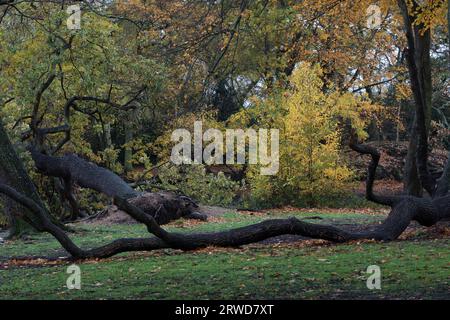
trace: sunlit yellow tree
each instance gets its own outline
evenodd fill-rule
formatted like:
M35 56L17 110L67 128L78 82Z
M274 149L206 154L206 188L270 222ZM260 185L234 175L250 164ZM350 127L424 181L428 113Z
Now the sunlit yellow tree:
M358 136L364 140L366 136L365 128L369 119L368 115L376 111L378 107L360 97L356 97L352 94L337 91L323 92L322 71L318 65L312 66L306 63L301 63L290 78L290 89L283 93L281 98L272 98L256 107L257 113L264 114L263 110L276 110L272 123L274 127L280 127L280 172L274 176L260 176L258 170L250 170L249 177L251 181L253 195L261 201L270 200L284 202L289 200L295 203L299 202L310 205L317 205L321 197L329 197L346 191L352 176L352 171L347 166L342 156L343 129L348 122Z

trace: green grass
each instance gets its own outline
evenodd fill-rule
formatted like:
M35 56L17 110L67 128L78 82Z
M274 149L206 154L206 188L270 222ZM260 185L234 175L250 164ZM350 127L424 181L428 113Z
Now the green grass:
M316 244L253 245L237 249L207 249L194 252L182 252L174 250L163 250L151 253L125 254L103 261L89 261L80 263L82 290L70 290L66 288L67 264L52 266L6 266L8 258L15 256L63 255L59 245L47 235L38 235L26 241L10 242L0 247L0 258L5 267L0 268L0 299L184 299L259 299L374 298L448 298L450 268L449 239L433 239L425 237L420 240L406 240L389 243L356 243L340 245ZM216 231L245 225L269 218L296 216L300 218L320 215L324 220L313 220L318 223L375 223L384 217L355 214L329 214L313 213L303 214L290 212L255 216L232 213L226 214L219 221L192 225L184 222L174 222L168 229L185 232ZM95 246L122 237L147 237L146 229L139 225L101 226L81 225L76 227L83 230L73 236L76 242L85 247ZM366 270L369 265L380 265L382 290L369 290L366 286Z

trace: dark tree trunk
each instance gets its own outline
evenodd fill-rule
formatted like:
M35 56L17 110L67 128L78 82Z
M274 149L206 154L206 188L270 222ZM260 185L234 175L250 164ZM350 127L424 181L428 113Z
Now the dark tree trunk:
M415 196L419 197L423 195L423 187L422 187L416 163L417 141L417 136L415 128L415 124L414 123L412 128L409 142L407 155L405 160L404 175L403 179L404 191L406 194Z
M435 183L429 174L427 165L428 153L428 136L431 122L432 96L431 59L430 53L431 43L431 34L430 30L426 30L423 25L414 23L415 18L409 11L405 0L398 0L399 7L403 16L404 27L408 45L406 53L406 59L410 76L411 88L414 96L415 110L414 124L411 130L410 138L409 151L406 159L404 185L405 192L410 195L421 196L423 187L428 193L432 193ZM413 9L417 8L417 3L412 0Z
M75 155L71 154L60 157L50 156L41 153L35 149L30 149L32 157L39 172L45 175L53 177L57 177L76 184L82 187L89 188L97 191L103 193L108 196L119 196L126 199L135 197L140 194L129 186L126 182L113 172L105 168L100 167L93 163L85 160Z
M12 145L0 119L0 182L4 183L25 194L43 208L45 207L38 194L34 185L25 169L21 160L18 156ZM42 227L34 215L30 211L7 198L2 198L3 206L11 224L11 232L10 236L16 236L27 232L31 232L33 229L42 230Z

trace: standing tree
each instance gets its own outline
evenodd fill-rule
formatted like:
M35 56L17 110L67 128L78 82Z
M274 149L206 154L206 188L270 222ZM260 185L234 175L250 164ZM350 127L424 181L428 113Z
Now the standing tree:
M422 196L422 187L432 195L435 186L435 182L428 170L427 164L428 152L428 138L431 121L432 95L431 66L430 47L431 49L431 32L429 26L418 20L418 16L417 12L421 9L416 1L411 1L399 0L398 3L402 14L407 41L406 57L410 78L411 88L414 96L415 112L413 127L411 132L407 158L406 160L404 181L405 185L405 190L409 195Z

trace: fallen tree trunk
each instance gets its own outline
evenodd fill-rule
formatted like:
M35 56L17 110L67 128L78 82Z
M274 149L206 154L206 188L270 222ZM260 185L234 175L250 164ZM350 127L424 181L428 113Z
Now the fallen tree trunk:
M186 218L206 220L206 215L197 212L198 206L192 199L169 192L143 193L138 192L129 186L126 182L113 172L105 168L100 167L75 155L71 154L60 157L50 156L41 153L34 149L30 149L31 153L37 169L43 174L48 176L61 178L65 181L67 190L73 184L100 192L111 197L117 197L128 200L133 204L154 217L157 223L161 225L180 218ZM70 201L74 202L73 197Z
M450 197L442 198L433 205L446 211L433 210L422 203L405 199L394 208L384 223L371 230L359 232L349 232L333 226L313 224L293 218L268 220L255 224L222 232L191 234L170 233L161 228L153 217L147 214L137 207L130 204L125 200L116 198L116 204L134 218L146 225L149 232L155 235L155 237L140 239L120 239L104 246L88 250L84 250L75 245L66 234L42 215L42 209L31 200L21 195L11 188L0 184L0 191L28 208L44 219L43 223L47 232L51 233L74 259L105 258L124 252L135 251L148 251L166 248L171 248L185 250L192 250L209 246L236 247L264 240L273 237L287 234L298 235L316 239L322 239L338 243L361 239L370 239L388 241L396 239L406 228L413 219L423 225L430 226L445 217L449 217ZM431 214L438 213L435 217Z
M126 199L135 197L140 194L132 188L122 179L110 170L100 167L93 163L85 160L75 155L71 154L60 157L46 155L33 148L30 151L36 167L42 174L53 177L57 177L78 185L82 187L92 189L111 197L118 196Z
M59 157L49 156L31 149L32 156L39 171L46 175L60 178L83 187L92 189L112 197L118 207L139 222L143 223L154 237L145 239L120 239L102 247L86 250L80 248L56 225L50 220L44 208L33 200L4 184L0 184L0 192L33 212L45 231L51 233L74 259L104 258L128 251L146 251L164 248L191 250L209 246L235 247L286 234L298 235L340 243L360 239L372 239L382 241L390 241L398 238L411 222L415 221L425 226L431 226L443 219L450 217L450 205L448 163L439 182L433 189L440 191L431 194L432 198L422 198L411 196L377 196L373 191L376 170L380 159L380 154L375 148L351 141L350 147L359 153L371 156L366 183L366 196L368 200L392 207L391 212L383 223L365 231L351 232L336 227L309 223L294 218L286 219L268 220L260 223L244 227L216 233L184 234L167 232L160 225L176 218L182 217L205 218L195 211L197 205L189 198L166 193L148 193L141 194L133 189L123 180L113 172L73 155Z
M61 229L51 222L45 214L45 210L32 200L4 184L0 184L0 192L26 207L39 218L45 230L53 235L74 259L105 258L127 251L147 251L165 248L171 248L185 250L192 250L209 246L234 247L256 242L269 238L286 234L299 235L316 239L322 239L338 243L361 239L372 239L380 241L390 241L398 238L413 220L424 226L432 226L442 219L450 218L450 195L438 196L432 199L419 198L411 196L379 196L374 194L373 187L375 174L380 156L377 150L368 146L352 144L353 149L364 154L371 154L372 160L368 169L366 196L371 201L391 206L392 210L386 220L372 229L359 232L351 232L332 226L308 223L294 218L269 220L255 224L222 232L189 234L173 233L168 232L159 225L153 214L149 214L138 207L132 204L130 200L117 196L113 198L117 206L138 221L146 225L148 231L156 237L141 239L120 239L104 246L88 250L84 250L75 245L71 240Z

